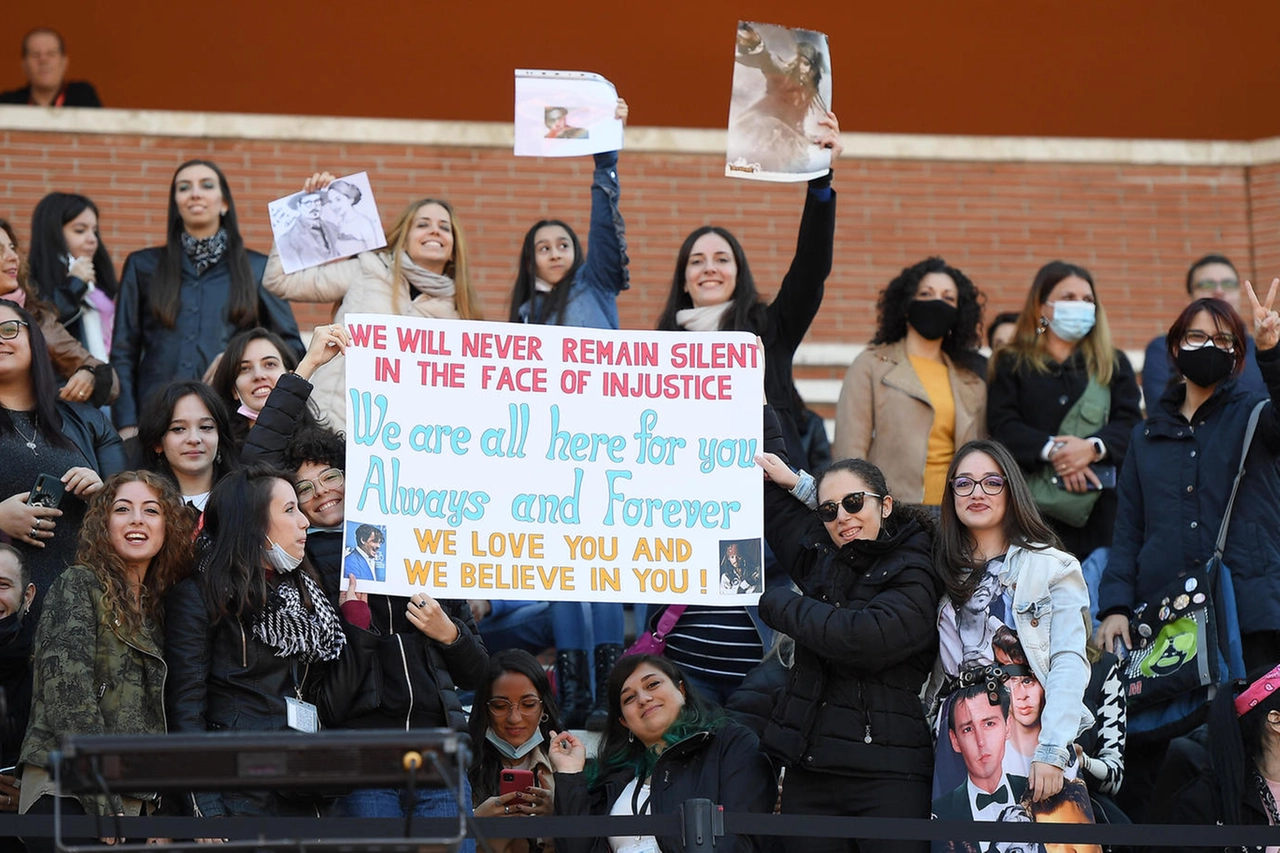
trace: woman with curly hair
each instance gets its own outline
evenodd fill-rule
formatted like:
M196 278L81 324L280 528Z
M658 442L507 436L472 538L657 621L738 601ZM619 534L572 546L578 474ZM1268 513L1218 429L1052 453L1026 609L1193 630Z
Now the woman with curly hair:
M878 327L870 346L855 359L846 374L837 405L834 457L867 459L882 470L895 495L902 501L936 507L941 503L947 469L958 446L985 435L986 386L982 377L986 366L979 352L983 296L967 276L941 258L933 257L906 268L879 294Z
M31 719L21 753L22 777L20 809L23 813L53 813L55 786L45 770L50 753L67 734L165 734L164 686L167 672L162 628L164 595L190 568L193 521L170 479L149 471L127 471L111 476L91 501L81 529L76 564L66 569L48 592L36 637L33 680L35 687ZM132 792L110 796L86 795L62 800L61 812L100 815L136 815L154 812L157 799L155 793Z

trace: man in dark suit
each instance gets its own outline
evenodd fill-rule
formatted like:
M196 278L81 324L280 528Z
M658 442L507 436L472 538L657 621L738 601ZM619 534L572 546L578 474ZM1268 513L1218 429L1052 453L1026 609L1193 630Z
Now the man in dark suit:
M64 81L68 62L63 37L53 29L41 27L30 31L23 39L23 69L28 82L28 86L0 93L0 104L21 104L58 107L102 107L99 97L91 84L83 81Z
M1010 694L1001 684L998 692L999 702L993 705L983 682L960 689L953 695L948 716L949 737L953 750L961 755L966 768L966 780L933 802L933 817L946 820L1007 821L1016 816L1009 808L1018 804L1027 787L1027 777L1005 774L1003 764L1009 726ZM985 850L998 849L983 842L978 849ZM1028 819L1023 811L1022 820Z

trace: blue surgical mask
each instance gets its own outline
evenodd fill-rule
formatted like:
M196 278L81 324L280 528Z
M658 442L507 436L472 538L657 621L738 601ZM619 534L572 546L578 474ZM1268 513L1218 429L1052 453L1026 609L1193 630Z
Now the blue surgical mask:
M289 573L297 569L303 560L291 555L277 543L273 542L268 538L271 548L262 550L269 565L275 570L282 573Z
M1096 321L1096 307L1094 303L1083 301L1059 301L1053 303L1053 317L1049 325L1053 332L1064 341L1072 343L1078 342L1094 328Z
M491 727L487 729L485 737L486 741L495 747L503 757L513 761L519 761L544 741L544 737L540 727L536 727L532 736L522 744L518 746L513 746L498 736Z

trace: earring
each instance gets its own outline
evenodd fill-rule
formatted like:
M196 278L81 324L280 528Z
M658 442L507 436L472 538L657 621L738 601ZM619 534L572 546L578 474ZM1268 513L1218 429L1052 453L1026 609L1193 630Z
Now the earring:
M628 736L628 743L634 743L634 732L629 731Z
M1050 323L1047 317L1041 316L1036 327L1036 335L1043 335L1048 330Z
M545 711L540 718L540 722L544 723L548 721L549 720L549 716Z

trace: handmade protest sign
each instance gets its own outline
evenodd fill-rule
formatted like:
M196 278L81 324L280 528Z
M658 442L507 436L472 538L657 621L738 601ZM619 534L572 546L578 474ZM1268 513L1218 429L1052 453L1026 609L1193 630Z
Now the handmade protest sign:
M286 274L321 264L337 258L346 257L385 246L386 240L366 171L334 179L326 188L312 193L299 192L271 201L268 206L274 239Z
M588 72L516 69L515 74L515 136L514 155L519 156L562 157L588 155L599 152L620 150L623 146L623 122L615 117L617 106L617 93L613 84L600 75Z
M806 181L825 174L830 166L830 151L813 144L819 129L816 123L831 107L831 63L827 37L824 33L769 24L738 22L732 97L730 106L726 176L780 182Z
M752 461L761 448L763 361L750 334L599 330L358 314L345 317L352 341L347 350L346 550L364 591L404 595L423 590L434 597L749 604L761 593L762 474Z

